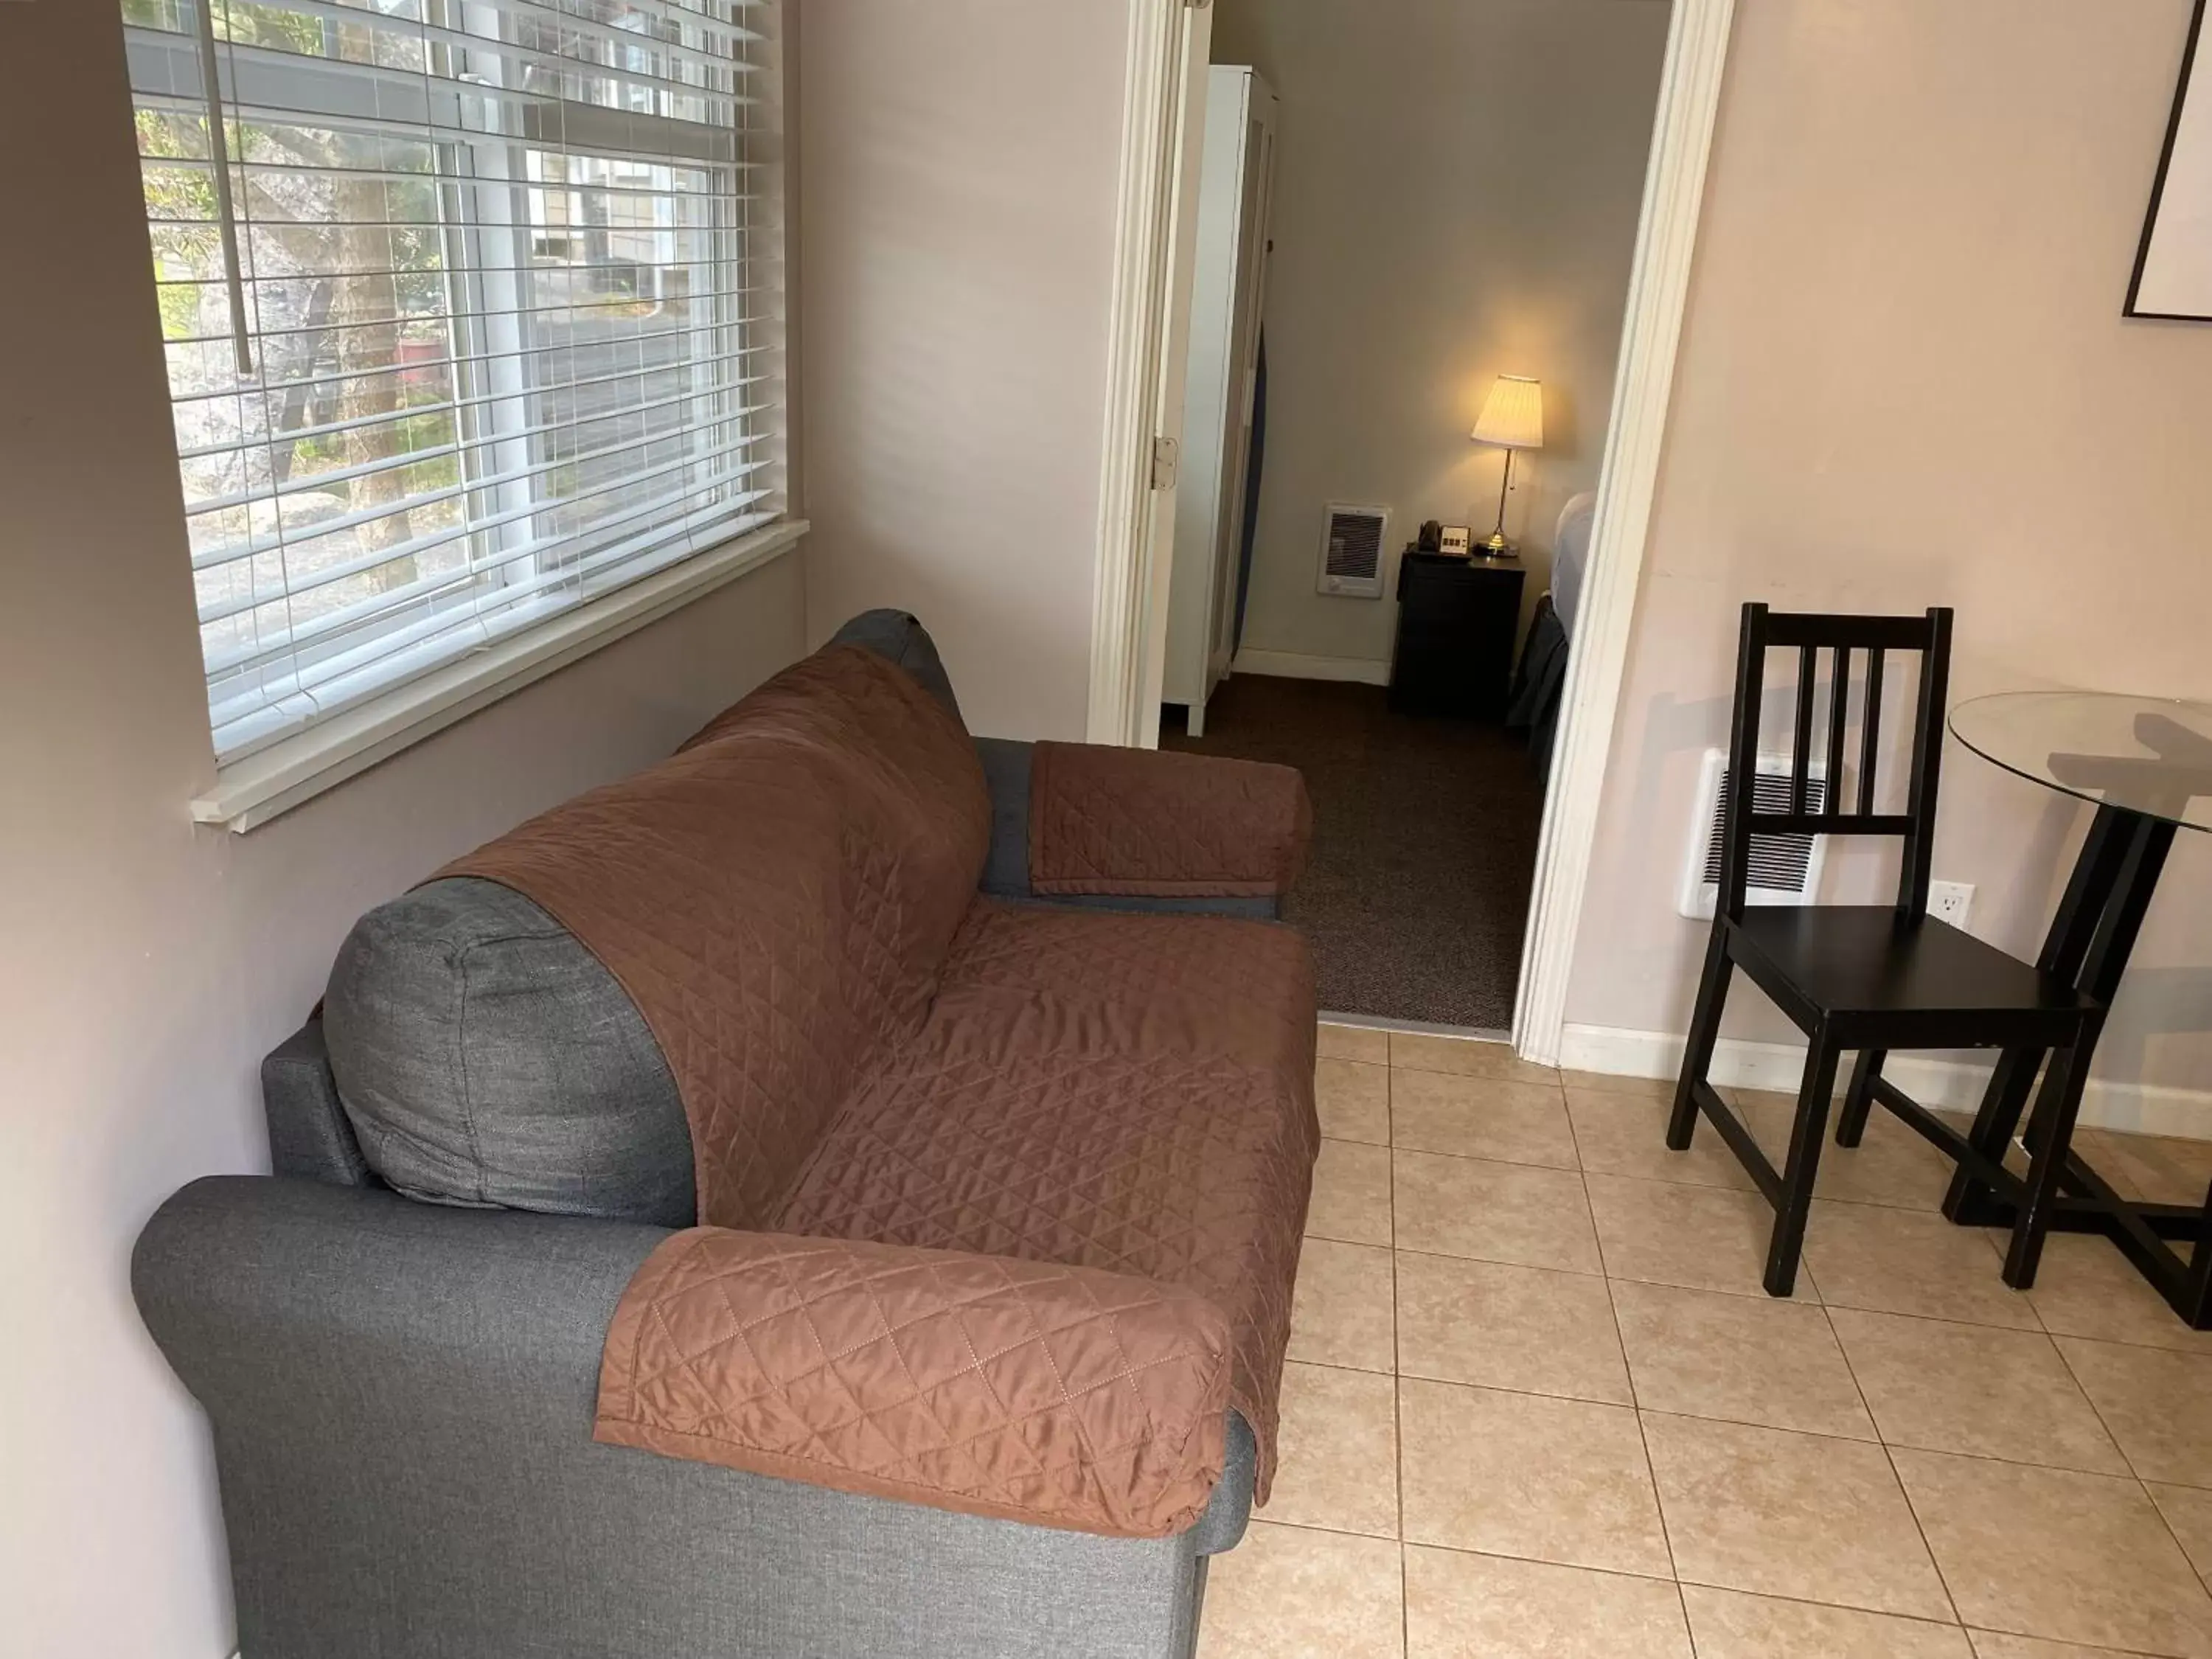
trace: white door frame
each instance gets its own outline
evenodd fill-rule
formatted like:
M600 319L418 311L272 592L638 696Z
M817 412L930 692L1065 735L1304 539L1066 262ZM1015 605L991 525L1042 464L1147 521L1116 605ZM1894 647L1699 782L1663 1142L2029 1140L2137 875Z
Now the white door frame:
M1573 959L1645 550L1735 0L1674 0L1585 580L1546 803L1515 1015L1514 1042L1522 1055L1548 1065L1558 1062ZM1092 653L1089 734L1092 742L1142 742L1146 698L1158 696L1152 621L1149 495L1153 413L1161 400L1159 333L1175 175L1176 53L1181 14L1206 0L1130 0L1131 21L1103 482Z
M1154 453L1171 390L1179 413L1182 388L1169 386L1172 286L1178 265L1177 226L1186 176L1195 179L1195 158L1182 154L1188 96L1186 70L1195 30L1211 31L1206 0L1130 0L1113 295L1109 318L1108 398L1103 454L1086 736L1089 742L1155 747L1164 667L1168 568L1155 556L1172 535L1174 456L1164 460Z

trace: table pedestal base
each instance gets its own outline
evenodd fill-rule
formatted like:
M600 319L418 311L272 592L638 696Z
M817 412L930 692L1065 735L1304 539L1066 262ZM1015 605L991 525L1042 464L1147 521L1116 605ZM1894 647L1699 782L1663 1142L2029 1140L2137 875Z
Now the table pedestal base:
M2038 965L2106 1004L2117 991L2175 834L2173 823L2107 805L2100 806L2040 955ZM2204 1248L2212 1191L2203 1206L2150 1205L2123 1198L2090 1164L2069 1152L2050 1224L2055 1231L2101 1232L2109 1237L2191 1328L2212 1329L2212 1248ZM1986 1089L1942 1206L1945 1216L1958 1224L2012 1228L2026 1191L2024 1182L2001 1167L2042 1071L2027 1136L2031 1151L2045 1144L2057 1127L2060 1092L2039 1049L2003 1051ZM2015 1289L2032 1287L2038 1263L2022 1257L2016 1243L2003 1276ZM2194 1241L2201 1246L2185 1261L2168 1240Z

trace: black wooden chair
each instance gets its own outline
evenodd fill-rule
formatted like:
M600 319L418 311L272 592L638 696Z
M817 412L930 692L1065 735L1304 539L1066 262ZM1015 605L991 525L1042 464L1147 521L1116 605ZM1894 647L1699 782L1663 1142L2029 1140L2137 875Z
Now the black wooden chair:
M2031 1127L2032 1159L2021 1221L2030 1269L2052 1208L2085 1079L2073 1056L2093 1047L2105 1010L2063 978L2026 963L1926 914L1953 612L1933 608L1923 617L1771 613L1762 603L1743 606L1716 915L1667 1137L1673 1150L1686 1151L1702 1110L1778 1212L1763 1282L1772 1296L1792 1293L1841 1054L1858 1053L1836 1131L1839 1145L1856 1146L1875 1102L1978 1175L1990 1176L1987 1158L1957 1131L1879 1077L1891 1049L1991 1048L2049 1056L2057 1087ZM1810 1045L1784 1168L1779 1172L1706 1080L1729 985L1738 967L1807 1034ZM1746 902L1753 836L1822 835L1883 836L1903 842L1895 906L1750 906ZM1890 653L1917 653L1921 662L1905 811L1875 811L1884 667ZM1787 811L1765 811L1756 799L1765 659L1769 649L1796 651L1798 669ZM1825 719L1826 782L1819 802L1810 800L1820 653L1832 664ZM1843 787L1852 669L1864 661L1856 789Z

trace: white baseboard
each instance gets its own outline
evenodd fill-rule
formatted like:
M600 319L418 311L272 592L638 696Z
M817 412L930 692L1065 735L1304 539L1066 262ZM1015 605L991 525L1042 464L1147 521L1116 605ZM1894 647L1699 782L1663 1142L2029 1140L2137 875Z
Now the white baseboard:
M1260 650L1247 647L1237 653L1232 671L1261 676L1346 682L1385 686L1389 684L1390 665L1386 661Z
M1401 1019L1372 1015L1322 1011L1318 1017L1321 1024L1370 1030L1434 1036L1461 1040L1510 1044L1511 1032L1501 1029L1474 1027Z
M2081 1121L2112 1129L2212 1141L2212 1092L2093 1079L2086 1089ZM1560 1064L1566 1069L1650 1078L1677 1076L1685 1043L1684 1035L1571 1024L1564 1028ZM1806 1050L1793 1045L1723 1039L1717 1045L1709 1075L1716 1085L1796 1092L1802 1077ZM1990 1067L1899 1054L1885 1064L1882 1075L1926 1107L1972 1109L1978 1103Z

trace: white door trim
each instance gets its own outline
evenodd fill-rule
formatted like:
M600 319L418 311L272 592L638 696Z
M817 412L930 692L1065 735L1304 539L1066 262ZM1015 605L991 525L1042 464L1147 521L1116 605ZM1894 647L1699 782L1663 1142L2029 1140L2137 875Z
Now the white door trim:
M1566 998L1643 563L1735 0L1674 0L1586 576L1542 827L1515 1018L1516 1047L1528 1058L1556 1064L1561 1048ZM1159 647L1148 604L1155 579L1147 539L1151 422L1161 396L1159 339L1172 216L1178 15L1193 0L1131 0L1131 21L1092 651L1089 735L1093 742L1138 742Z
M1154 588L1161 574L1152 569L1153 441L1160 405L1178 181L1178 131L1182 117L1184 48L1191 22L1191 0L1130 0L1113 292L1109 317L1108 393L1103 453L1086 736L1090 743L1141 744L1147 732L1146 702L1158 685L1165 616L1155 616Z
M1588 876L1642 571L1735 0L1674 0L1585 584L1579 603L1558 744L1553 758L1512 1029L1518 1052L1540 1064L1558 1064Z

